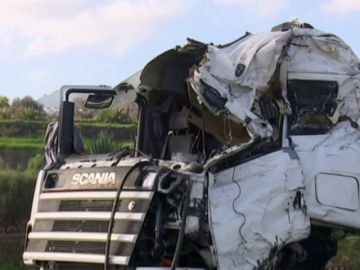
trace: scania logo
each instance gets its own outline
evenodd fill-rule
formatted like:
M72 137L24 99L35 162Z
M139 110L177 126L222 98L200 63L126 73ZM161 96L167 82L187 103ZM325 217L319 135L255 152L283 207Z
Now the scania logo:
M71 181L71 185L77 186L78 185L82 185L80 186L87 185L115 185L116 183L116 176L115 172L105 172L101 173L85 173L79 174L81 173L74 174Z

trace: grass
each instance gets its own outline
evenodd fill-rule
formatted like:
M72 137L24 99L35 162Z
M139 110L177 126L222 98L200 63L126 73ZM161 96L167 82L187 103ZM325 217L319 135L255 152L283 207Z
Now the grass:
M0 149L8 148L17 149L42 149L44 148L44 144L43 139L42 137L35 138L19 137L0 137ZM131 140L123 140L116 142L123 147L128 147L132 148L134 144L135 143ZM92 139L88 138L84 138L83 141L85 146L87 146L91 144Z
M89 121L83 120L81 121L77 121L76 120L75 125L84 126L89 126L102 127L119 128L134 128L138 125L134 124L126 124L108 123L101 123Z
M126 148L134 149L134 141L130 140L124 140L112 142L106 141L108 142L104 142L101 138L94 141L94 140L89 138L85 138L83 141L86 151L91 154L108 153L112 152L116 150L120 150Z
M20 262L21 258L14 259L10 259L7 257L0 257L0 269L3 270L23 270L28 269L28 268Z
M24 123L31 124L46 124L50 121L48 120L26 120L10 119L0 119L0 124L20 124Z
M138 126L134 123L125 123L127 124L119 123L100 123L93 120L77 120L76 119L75 124L79 125L88 126L110 127L121 128L130 128ZM3 120L5 119L0 119L0 124L16 124L20 125L24 123L29 124L42 124L46 125L51 121L49 120L23 120L9 119Z
M23 270L27 269L22 262L22 255L24 247L24 234L26 222L29 218L32 199L36 178L37 171L32 170L21 171L1 168L0 173L0 220L4 223L11 224L10 230L12 234L5 234L4 227L0 227L0 270Z
M354 234L348 236L343 239L338 241L338 252L336 256L332 258L330 262L328 263L331 265L341 265L344 263L351 263L353 269L355 270L360 269L360 235L358 234Z
M34 138L22 137L0 137L0 149L3 148L20 148L25 149L34 148L41 149L44 147L43 138L41 137Z
M28 269L22 262L22 255L24 242L23 239L25 237L18 238L20 237L15 237L17 238L12 238L5 240L0 241L2 245L0 247L0 269L3 270L23 270Z

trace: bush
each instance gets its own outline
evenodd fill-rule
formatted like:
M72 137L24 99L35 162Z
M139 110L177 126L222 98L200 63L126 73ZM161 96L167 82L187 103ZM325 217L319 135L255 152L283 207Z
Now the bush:
M12 113L13 113L15 119L28 120L38 120L43 119L47 116L44 110L42 105L29 96L26 96L21 99L19 98L15 98L12 103L10 108Z
M29 107L24 107L26 108L19 108L19 109L15 111L15 115L16 119L25 120L43 120L45 117L44 111Z
M0 108L0 120L7 120L11 118L11 112L10 108L6 107L4 108Z
M10 259L6 257L2 258L0 256L0 269L3 270L24 270L28 269L28 268L20 262L21 258L19 255L19 258L10 258Z
M337 255L330 260L327 266L331 266L346 265L351 263L352 267L352 269L360 269L360 259L359 255L360 247L360 234L358 233L352 233L354 234L349 234L344 238L338 241L338 248Z
M8 168L8 166L6 162L0 157L0 170L4 170Z
M44 159L44 158L42 154L36 154L36 155L32 157L28 160L27 169L28 170L36 170L36 171L40 170L40 168Z
M9 103L9 99L5 96L0 96L0 108L8 108L10 106Z
M30 171L21 172L9 169L0 171L0 227L6 232L10 229L18 231L22 231L25 229L25 225L29 217L31 207L34 188L36 180L36 172Z
M13 236L15 237L0 238L0 269L3 270L23 270L28 269L22 262L22 256L24 244L24 236Z
M97 138L97 139L89 141L86 145L85 147L87 151L91 154L109 153L118 150L122 149L123 147L122 143L120 143L110 134L106 132L100 132Z
M122 110L111 108L113 109L107 109L102 111L97 115L96 115L95 119L97 122L108 123L115 123L128 124L133 122L129 117L129 116L121 111Z
M43 110L43 106L32 98L33 97L27 96L26 96L22 98L15 98L12 103L11 106L11 107L14 112L22 108L32 108L36 110L41 111Z

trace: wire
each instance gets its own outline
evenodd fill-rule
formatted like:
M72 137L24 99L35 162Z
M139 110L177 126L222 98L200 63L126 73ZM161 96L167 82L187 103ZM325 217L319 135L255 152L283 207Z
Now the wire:
M105 255L104 270L108 270L110 248L111 238L114 222L115 213L119 205L119 198L125 183L127 179L136 168L148 165L154 165L149 161L140 161L128 170L123 179L123 180L119 186L113 205L111 213L110 221L109 222L107 236L105 250Z
M239 234L242 240L246 243L248 243L247 242L244 237L242 233L242 230L246 222L246 218L245 214L237 210L235 206L237 200L240 198L242 191L240 184L235 180L235 173L237 166L235 166L233 170L232 179L233 183L238 187L239 192L237 196L234 200L232 206L233 209L236 214L240 215L243 219L243 220L240 226L239 230Z
M202 138L203 154L203 161L207 160L206 159L206 149L205 134L205 130L204 115L204 111L203 104L201 104L201 118L202 122L201 122Z
M229 117L229 113L227 110L224 114L224 124L223 122L224 134L225 138L227 141L228 146L230 146L233 140L231 125Z
M186 196L184 200L184 203L182 217L181 225L177 240L176 247L175 251L170 270L175 270L177 266L180 254L181 248L182 248L185 230L186 220L188 212L190 200L190 188L191 186L188 182L188 186Z
M199 143L199 139L200 133L202 131L199 130L196 135L191 147L191 151L194 151L194 149L197 150L199 150L199 146L198 148ZM195 147L196 144L196 149Z

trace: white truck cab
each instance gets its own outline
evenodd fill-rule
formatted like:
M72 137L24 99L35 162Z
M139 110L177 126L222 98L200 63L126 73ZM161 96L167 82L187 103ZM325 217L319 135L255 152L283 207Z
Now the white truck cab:
M115 87L64 87L58 124L49 128L46 151L46 163L38 177L31 217L28 226L24 256L25 263L48 269L217 269L222 270L249 269L291 269L312 270L323 269L330 258L336 254L339 235L360 230L359 186L360 172L360 134L359 130L360 62L349 46L336 36L316 30L311 25L292 22L280 25L270 30L255 34L250 33L226 45L215 45L189 40L187 45L167 51L153 59L135 76ZM77 150L78 141L74 126L74 104L68 97L74 93L88 95L87 106L91 108L105 108L127 93L133 96L139 107L137 140L134 152L115 149L111 154L89 155Z

